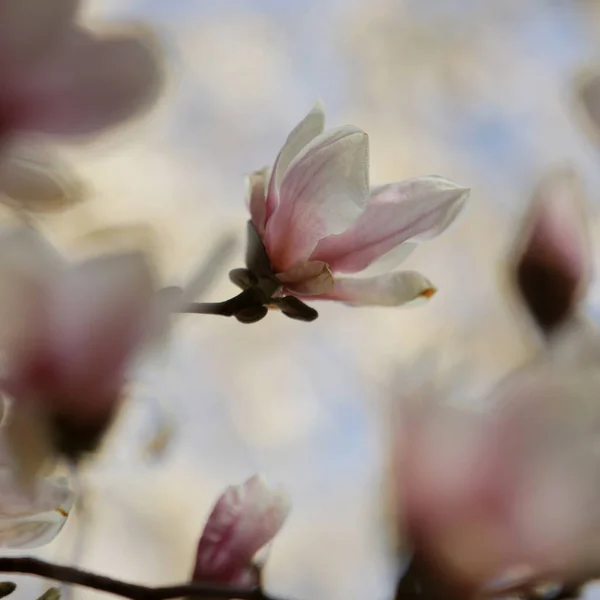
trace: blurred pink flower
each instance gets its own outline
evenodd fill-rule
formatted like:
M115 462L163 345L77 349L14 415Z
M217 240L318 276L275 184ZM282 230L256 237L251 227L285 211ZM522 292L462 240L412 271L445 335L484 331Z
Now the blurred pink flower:
M446 580L476 588L514 568L525 567L550 579L574 581L588 573L598 572L597 557L600 551L600 413L597 400L600 393L599 344L598 332L578 314L578 304L588 279L590 258L588 242L576 194L576 179L571 171L558 170L545 177L536 190L531 211L515 247L516 283L526 308L544 336L545 347L532 363L509 375L483 403L481 412L469 411L426 399L420 406L405 407L400 414L394 450L397 511L414 547Z
M136 351L148 337L150 325L158 325L152 273L143 256L135 253L109 255L70 265L32 230L17 230L0 236L0 349L4 356L3 388L13 400L7 428L7 436L19 459L33 453L31 471L36 471L48 450L47 445L75 459L80 452L93 450L110 421L122 397L126 369ZM39 452L35 453L36 441L40 444Z
M370 278L334 277L333 273L357 273L376 263L381 270L388 271L408 256L418 242L433 238L445 230L460 212L469 194L468 190L438 176L427 176L373 188L369 188L369 155L367 134L353 126L345 126L324 132L324 108L319 102L288 137L273 166L254 173L249 177L247 197L252 223L266 250L272 269L285 291L293 295L342 301L350 304L396 306L432 296L436 288L422 275L415 272L390 272Z
M576 174L568 167L553 169L539 182L534 191L530 210L513 246L512 259L515 282L522 304L545 337L551 336L569 324L577 311L578 305L588 286L591 276L591 254L586 223L582 186Z
M270 488L260 476L255 475L241 485L228 487L216 504L211 513L198 544L196 560L192 581L220 583L251 588L259 585L259 573L255 560L257 553L272 541L283 525L289 512L290 506L287 496L279 489Z
M162 81L162 74L154 37L147 32L139 29L99 37L74 23L80 2L72 0L2 0L0 6L0 136L5 137L18 130L30 130L55 134L88 134L116 124L133 115L154 99Z
M600 438L597 401L600 379L599 369L571 370L549 364L514 374L494 391L490 400L494 408L487 415L434 403L405 413L397 434L396 492L399 511L411 543L443 577L459 586L479 587L514 569L525 568L547 578L574 580L598 570L597 557L600 550L600 467L597 449Z

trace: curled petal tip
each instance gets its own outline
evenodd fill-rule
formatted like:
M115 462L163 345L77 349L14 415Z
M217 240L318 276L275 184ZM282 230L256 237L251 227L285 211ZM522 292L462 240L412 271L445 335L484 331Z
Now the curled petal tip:
M257 486L253 489L259 489L277 498L279 505L283 512L288 513L291 507L291 498L285 489L280 485L274 484L268 480L268 478L262 473L257 473L248 479L245 485L249 487Z
M453 190L456 195L456 199L462 203L466 202L469 198L471 194L471 188L465 187L454 183L454 190Z
M325 105L323 101L319 98L315 101L311 112L320 112L324 114L325 112Z
M437 292L437 288L433 287L428 287L423 291L421 292L420 297L427 299L429 299L434 296Z
M258 552L270 544L283 525L288 515L290 504L288 496L278 487L271 487L261 474L256 474L240 485L230 486L226 489L214 507L198 543L196 562L193 578L197 581L205 581L237 583L255 580L256 574L253 562Z

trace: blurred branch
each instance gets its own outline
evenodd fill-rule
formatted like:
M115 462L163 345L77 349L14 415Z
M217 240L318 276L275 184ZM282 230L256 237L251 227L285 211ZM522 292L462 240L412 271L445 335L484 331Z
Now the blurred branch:
M184 597L215 600L223 599L252 600L277 600L265 594L261 589L238 588L200 583L187 583L173 586L157 587L150 587L124 582L107 577L71 567L58 565L30 557L0 557L0 572L26 574L89 588L134 600L167 600Z
M484 590L478 593L471 589L466 589L459 586L449 586L447 582L442 582L438 573L433 572L421 558L418 554L414 554L398 579L394 596L394 600L476 600L496 600L510 598L524 600L574 600L582 597L582 588L597 577L591 576L575 582L548 584L554 578L547 576L538 576Z
M498 588L481 595L482 598L494 599L495 598L521 598L525 600L574 600L582 597L582 588L587 582L575 584L562 584L549 591L544 591L540 592L536 591L537 582L533 581L528 583L514 584L502 588Z

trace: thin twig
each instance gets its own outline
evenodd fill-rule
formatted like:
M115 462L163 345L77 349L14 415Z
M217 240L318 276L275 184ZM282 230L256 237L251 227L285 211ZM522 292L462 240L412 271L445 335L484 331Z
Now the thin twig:
M101 591L133 600L167 600L185 597L216 600L278 600L269 596L259 589L238 588L200 583L187 583L173 586L151 587L124 582L76 568L58 565L30 557L0 557L0 572L26 574L89 588Z
M243 291L239 294L225 301L213 303L209 302L201 303L197 302L193 302L181 307L177 311L178 313L197 314L213 314L225 316L232 316L248 309L260 307L268 303L270 298L258 287L254 287Z
M182 307L177 311L182 314L212 314L224 316L232 316L233 313L225 302L205 302L207 303L192 302Z

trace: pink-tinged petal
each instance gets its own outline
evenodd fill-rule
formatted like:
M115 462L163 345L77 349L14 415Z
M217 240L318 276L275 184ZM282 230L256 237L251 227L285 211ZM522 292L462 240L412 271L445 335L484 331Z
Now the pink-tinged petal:
M400 265L418 248L419 244L415 242L403 242L402 244L385 253L379 258L376 259L365 268L360 271L361 277L367 277L384 274L394 270Z
M247 182L246 202L250 212L252 222L262 239L264 235L266 219L266 196L271 174L271 168L265 167L262 169L254 172L247 177Z
M491 423L500 437L511 438L510 448L517 456L511 467L518 485L512 487L517 493L510 498L510 515L513 526L519 534L511 551L526 556L538 570L564 574L569 577L595 563L600 536L598 505L599 476L598 459L597 397L600 386L600 373L596 368L580 369L548 363L518 372L496 389L492 400L497 409ZM503 448L500 457L505 462L509 449Z
M372 190L370 199L364 212L348 230L338 235L332 235L318 242L310 260L322 260L328 263L334 272L352 273L361 271L386 254L394 254L384 258L406 258L407 251L400 246L408 240L417 242L432 238L443 232L454 220L460 212L469 194L469 190L439 176L425 176L379 187Z
M15 400L11 407L5 423L2 427L3 439L9 458L9 463L18 484L22 489L31 492L34 485L39 475L56 466L56 457L54 440L44 408L35 403L32 396L20 389L21 382L18 377L6 382L3 386L3 393L11 394Z
M0 230L0 277L0 290L9 276L12 283L16 283L17 278L50 280L59 270L66 266L67 262L57 249L36 231L26 227L19 227Z
M486 401L489 411L477 412L440 405L417 409L405 419L396 440L399 457L395 462L399 474L395 482L399 510L416 545L448 575L480 585L514 567L527 566L537 573L554 575L558 580L570 579L596 564L600 538L598 493L600 480L598 461L597 397L600 386L600 373L596 368L580 370L540 363L512 375L498 387Z
M285 285L285 288L299 295L319 295L328 293L334 288L334 279L330 269L326 263L319 261L311 261L313 262L303 263L291 268L282 273L277 274L277 278Z
M518 535L509 516L509 506L516 492L511 480L514 454L509 447L504 455L499 452L504 442L479 414L438 404L430 404L412 409L405 417L396 435L396 478L394 482L399 512L412 542L445 581L461 586L470 584L477 587L491 577L498 575L508 563L512 552L516 555Z
M82 31L73 31L64 41L60 48L24 76L18 91L23 105L20 109L21 127L55 134L80 135L92 133L117 124L142 111L155 100L163 82L163 73L157 41L153 35L142 29L133 30L101 38L97 38Z
M334 286L331 291L319 297L319 299L337 300L347 304L359 306L414 306L421 305L434 295L437 291L430 281L418 272L408 271L403 271L367 278L345 278L335 277Z
M31 339L35 339L39 334L39 321L42 317L42 306L45 301L46 291L53 278L65 266L65 261L51 245L34 230L26 228L18 228L0 233L0 336L1 350L9 350L18 354L20 348L28 346Z
M241 485L229 487L219 499L210 515L198 544L195 568L193 574L193 581L201 581L252 586L257 584L253 567L254 556L274 538L283 525L289 512L290 506L288 498L281 490L268 487L260 476L254 476Z
M320 239L332 234L340 233L356 220L363 209L369 193L368 162L369 147L367 134L352 126L344 126L318 136L290 164L280 188L279 204L267 224L265 244L275 271L280 272L308 259Z
M289 166L296 156L311 142L324 131L325 117L324 106L321 101L317 101L306 117L292 130L287 139L274 164L273 172L268 189L268 195L266 199L266 209L265 216L268 221L279 203L279 191L281 183Z
M1 0L0 5L0 63L3 69L25 67L27 61L38 57L58 43L71 25L79 6L79 0L53 0L49 1L39 0Z
M152 274L143 256L134 253L127 255L115 255L88 261L64 271L56 280L47 299L47 315L46 330L48 350L53 370L53 384L64 393L53 399L52 408L76 414L82 421L106 415L119 399L124 373L133 352L143 340L151 320L154 297Z
M85 196L84 186L81 180L71 172L70 168L47 149L34 145L19 145L9 150L0 161L0 199L17 209L34 212L61 210L83 200Z
M573 314L590 278L591 262L591 253L584 215L581 185L575 173L569 169L556 169L542 179L535 191L529 214L515 244L514 252L516 283L526 307L542 331L549 333Z

